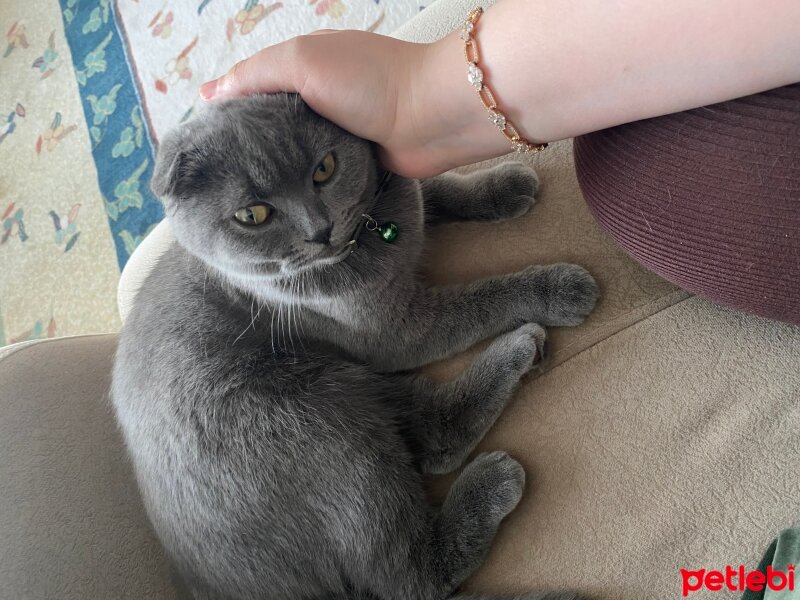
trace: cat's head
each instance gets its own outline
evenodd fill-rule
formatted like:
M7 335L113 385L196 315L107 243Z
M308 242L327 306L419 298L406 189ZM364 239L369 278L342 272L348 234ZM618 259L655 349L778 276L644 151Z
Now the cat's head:
M244 277L286 276L341 260L348 253L347 245L374 195L378 177L374 149L367 141L354 137L311 111L297 95L280 94L255 96L214 105L168 134L160 145L152 182L153 191L162 198L176 240L194 255L223 272Z

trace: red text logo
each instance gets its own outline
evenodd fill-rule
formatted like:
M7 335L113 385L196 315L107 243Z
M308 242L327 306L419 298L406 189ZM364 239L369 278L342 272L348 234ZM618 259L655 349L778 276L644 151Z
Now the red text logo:
M795 565L789 565L785 571L775 570L769 565L764 573L757 571L747 572L744 566L734 567L727 565L725 571L709 570L704 569L694 570L681 569L682 583L682 596L687 597L690 593L705 589L712 591L720 591L724 589L732 591L761 591L768 589L775 591L795 591Z

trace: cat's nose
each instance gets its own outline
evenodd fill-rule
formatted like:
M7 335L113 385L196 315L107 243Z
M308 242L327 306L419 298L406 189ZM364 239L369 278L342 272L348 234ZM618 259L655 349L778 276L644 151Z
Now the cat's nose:
M306 240L307 242L325 244L329 244L332 230L332 226L330 225L325 228L314 233L312 237Z

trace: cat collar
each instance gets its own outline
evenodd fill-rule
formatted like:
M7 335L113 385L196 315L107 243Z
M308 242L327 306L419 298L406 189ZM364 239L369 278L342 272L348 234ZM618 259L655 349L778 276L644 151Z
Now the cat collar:
M358 247L358 239L363 229L377 233L385 242L390 243L394 242L397 238L399 233L399 229L396 223L390 222L380 223L367 213L362 213L360 222L351 239L346 246L350 248L350 253L354 252ZM386 171L382 177L375 192L370 206L373 207L390 182L392 174L390 171Z

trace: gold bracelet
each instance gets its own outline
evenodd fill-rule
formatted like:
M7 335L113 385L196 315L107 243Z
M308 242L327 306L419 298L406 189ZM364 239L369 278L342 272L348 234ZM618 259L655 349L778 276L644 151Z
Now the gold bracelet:
M513 150L519 153L536 153L545 149L548 145L547 143L533 144L523 137L509 119L499 110L492 91L485 83L483 73L479 66L479 55L477 41L473 35L478 21L484 11L482 7L477 7L469 13L460 37L464 42L464 52L468 67L467 77L470 84L475 88L482 103L488 112L490 121L497 127L511 144Z

